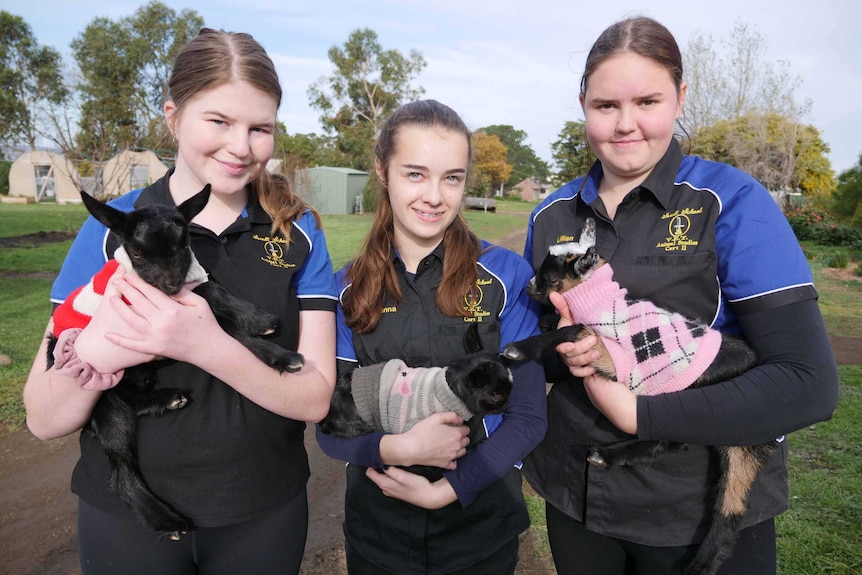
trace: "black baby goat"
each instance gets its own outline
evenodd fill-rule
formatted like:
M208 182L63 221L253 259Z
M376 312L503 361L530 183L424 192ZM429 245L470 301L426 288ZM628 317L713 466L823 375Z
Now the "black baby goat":
M82 193L82 198L89 212L118 236L121 246L116 253L116 260L128 262L126 272L132 272L169 295L177 293L188 279L189 269L198 270L201 283L192 290L207 301L220 326L266 364L282 372L295 372L304 365L303 357L261 337L275 332L280 326L276 316L232 295L223 287L212 281L206 281L206 273L196 260L189 244L188 224L207 204L211 190L208 184L203 190L177 207L153 205L125 213ZM153 493L143 478L138 465L137 442L138 417L145 415L161 415L168 411L184 408L190 401L188 393L178 389L163 388L155 389L156 375L154 364L149 363L126 369L120 383L102 393L85 428L103 446L111 468L110 486L137 517L161 536L173 539L194 528L193 522ZM55 363L54 351L60 332L67 327L85 327L81 325L63 325L68 317L77 317L73 302L82 290L77 290L54 312L55 330L49 341L48 367Z
M634 394L650 395L716 383L743 373L757 364L757 357L744 340L717 332L702 322L688 319L658 307L649 301L628 299L626 290L612 281L612 269L598 254L595 247L595 222L588 218L579 241L552 247L527 290L530 296L546 304L552 291L564 294L577 324L505 345L503 355L511 360L537 359L563 342L577 340L596 334L601 357L592 364L601 376L626 382ZM709 529L697 554L684 572L688 575L712 575L731 554L738 536L739 525L747 509L749 491L761 469L776 448L776 441L754 446L717 446L721 471ZM588 458L591 464L601 467L645 463L665 451L684 449L683 443L630 441L592 450Z

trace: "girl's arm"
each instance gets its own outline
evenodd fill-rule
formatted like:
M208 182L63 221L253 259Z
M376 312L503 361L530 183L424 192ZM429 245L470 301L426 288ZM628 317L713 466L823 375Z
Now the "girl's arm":
M735 378L716 385L646 398L640 396L637 403L637 436L643 440L660 439L709 445L746 445L763 443L811 424L831 418L837 406L839 385L836 366L829 340L816 299L807 299L771 309L738 316L746 338L758 356L760 365Z
M300 312L298 352L305 356L305 365L299 372L280 374L262 362L240 343L220 328L206 300L185 288L174 296L168 296L135 276L127 276L120 285L120 292L130 305L115 296L109 299L112 309L137 331L136 337L111 333L106 336L111 342L134 351L166 357L196 365L222 381L250 400L272 412L292 419L317 422L327 414L334 387L335 375L335 314L329 311L309 310Z
M95 405L101 395L101 391L88 391L83 389L76 378L62 375L53 368L47 369L48 336L53 333L53 322L49 322L24 387L23 396L27 425L34 436L44 440L54 439L80 430L89 419Z

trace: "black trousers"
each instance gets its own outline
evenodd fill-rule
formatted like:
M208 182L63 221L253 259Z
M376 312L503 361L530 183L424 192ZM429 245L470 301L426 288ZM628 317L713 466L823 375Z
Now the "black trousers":
M198 575L234 575L246 573L258 575L295 574L299 572L306 540L308 517L307 493L303 491L293 501L265 516L238 524L220 527L198 529L182 536L179 541L159 540L157 535L134 518L122 517L96 509L79 499L78 510L78 540L79 556L83 575Z
M515 538L500 549L491 556L479 563L467 568L445 573L447 575L513 575L518 563L519 538ZM348 543L345 544L348 575L403 575L399 573L390 573L378 567L373 563L364 558L361 554ZM416 571L405 565L405 573L413 573Z
M550 545L558 575L680 575L699 549L697 544L674 547L652 547L606 536L588 531L583 524L566 515L552 505L546 502L546 518ZM717 575L775 575L777 559L774 520L770 519L741 531L732 556L722 564Z

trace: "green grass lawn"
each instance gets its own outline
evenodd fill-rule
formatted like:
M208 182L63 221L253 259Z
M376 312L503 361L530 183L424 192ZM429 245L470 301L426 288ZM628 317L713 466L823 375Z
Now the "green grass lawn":
M780 575L848 575L862 573L862 425L862 366L840 366L841 400L834 418L789 435L789 465L791 498L789 511L777 519ZM7 429L22 429L21 390L51 309L48 300L52 274L59 269L70 242L33 246L0 248L0 352L12 356L13 365L0 367L0 426ZM862 259L860 251L803 244L812 267L826 324L831 334L862 339L862 281L837 278L825 266L831 255L842 250L851 259L850 269L855 269ZM42 231L71 231L77 229L87 214L82 206L0 204L0 238ZM339 268L355 254L371 224L371 216L324 216L323 222L334 267ZM465 217L479 236L492 241L526 225L526 216L535 205L524 202L498 202L497 214L469 210ZM538 552L549 558L544 520L544 506L540 498L526 493Z

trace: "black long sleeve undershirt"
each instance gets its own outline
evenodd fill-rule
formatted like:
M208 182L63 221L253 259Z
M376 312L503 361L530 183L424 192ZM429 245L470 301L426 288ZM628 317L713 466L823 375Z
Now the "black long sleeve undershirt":
M746 338L758 356L760 365L733 379L710 386L661 395L638 397L638 438L642 440L664 440L707 445L752 445L766 442L811 424L831 418L837 406L839 388L837 370L828 335L816 299L808 299L767 310L740 316L739 321Z

